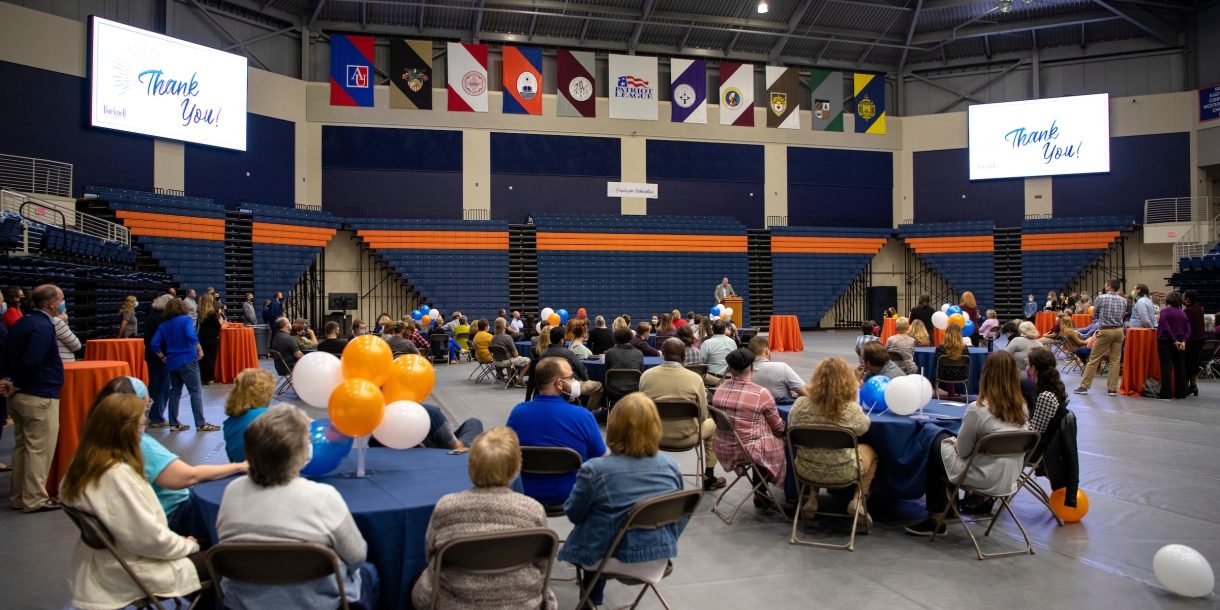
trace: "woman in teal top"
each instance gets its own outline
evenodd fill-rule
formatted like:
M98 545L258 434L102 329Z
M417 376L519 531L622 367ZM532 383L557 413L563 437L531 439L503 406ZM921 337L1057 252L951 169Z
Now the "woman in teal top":
M244 433L250 422L267 411L270 401L274 394L276 383L275 377L268 371L260 368L249 368L239 373L234 382L234 387L226 402L225 412L228 417L222 424L226 452L231 462L245 462L244 443Z
M205 549L208 544L208 534L206 528L194 526L191 519L193 512L188 488L194 484L246 473L247 468L246 462L223 465L209 465L189 466L144 431L141 435L141 452L144 458L144 473L167 516L169 528L176 533L185 536L195 536ZM147 405L151 403L146 386L140 379L132 377L118 377L105 384L93 403L94 407L108 396L118 393L133 394L144 400Z

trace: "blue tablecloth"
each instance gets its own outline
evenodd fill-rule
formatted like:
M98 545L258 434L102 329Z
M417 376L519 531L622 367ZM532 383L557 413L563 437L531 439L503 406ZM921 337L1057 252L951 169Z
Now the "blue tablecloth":
M589 375L590 380L604 384L606 367L604 363L600 360L581 360ZM647 370L659 365L665 361L662 357L652 357L646 356L643 358L644 364L644 369Z
M531 357L532 343L529 341L520 341L514 343L517 350L519 356Z
M978 385L984 363L988 355L986 347L969 347L968 350L971 363L971 368L969 376L969 394L973 395L978 393ZM935 348L914 348L914 361L917 367L922 371L924 376L930 381L934 381L936 370Z
M917 499L925 495L926 461L932 441L942 429L956 435L961 428L961 420L920 420L887 412L870 414L871 426L858 442L869 445L878 453L878 468L870 490L901 499ZM962 417L966 408L942 404L934 399L923 409L926 414ZM789 459L785 490L787 497L796 498L796 486L791 464ZM779 405L777 410L786 423L792 405Z
M472 488L468 473L468 454L450 456L445 449L414 449L403 451L386 448L369 448L366 455L366 469L376 471L375 476L359 479L342 475L355 469L356 451L332 474L310 479L334 486L343 497L368 545L368 559L377 568L381 582L380 609L411 608L410 588L414 580L426 567L424 538L433 509L442 496ZM213 540L217 539L215 525L224 489L233 478L194 485L191 489L198 518L205 524ZM519 478L512 484L515 491L522 492Z

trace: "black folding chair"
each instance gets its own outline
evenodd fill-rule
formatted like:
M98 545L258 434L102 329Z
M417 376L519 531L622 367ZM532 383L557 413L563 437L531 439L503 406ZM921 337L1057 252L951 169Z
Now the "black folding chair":
M707 374L708 370L708 364L687 364L683 367L700 375L701 378Z
M522 371L517 367L510 363L505 367L497 367L494 363L509 361L511 357L503 347L493 345L489 348L493 356L493 367L498 373L500 369L504 369L506 372L504 376L505 383L502 389L506 389L514 382L524 383L522 379Z
M520 446L522 460L521 473L527 474L559 475L579 471L583 463L580 454L571 448L563 447L535 446ZM544 509L548 518L565 516L564 503L558 504L543 504ZM557 581L576 581L572 578L553 578Z
M683 490L640 500L633 505L604 557L600 562L588 588L583 588L582 596L577 606L578 610L583 609L597 581L603 575L630 586L644 585L634 602L623 610L628 610L636 608L646 592L651 589L665 608L670 610L670 607L659 591L653 584L632 578L605 573L605 566L628 531L636 530L656 530L691 517L702 499L702 492L698 490ZM672 571L672 559L667 563L663 577L667 577Z
M272 360L275 369L277 373L281 378L281 382L276 389L274 396L278 397L284 393L288 388L292 386L292 368L290 368L279 351L275 350L269 350L268 353Z
M449 541L437 550L432 578L430 609L437 610L442 575L446 573L460 573L476 575L491 575L508 573L524 568L532 568L539 562L546 562L541 592L541 608L545 608L548 597L551 571L559 542L556 533L546 528L531 528L460 536Z
M789 426L786 432L786 443L790 461L795 465L798 450L802 448L827 450L850 449L854 453L855 477L849 483L830 483L803 478L794 467L793 471L796 478L798 501L794 516L790 544L797 544L854 551L854 542L861 512L865 509L866 500L862 479L863 474L858 449L858 439L852 430L838 426L812 425ZM798 526L803 517L801 509L806 501L808 491L820 488L833 489L842 489L855 487L860 499L855 514L822 512L817 510L816 515L851 518L853 523L848 543L839 545L803 540L798 537ZM866 533L872 533L866 518L865 523Z
M638 390L641 375L641 371L634 369L608 369L605 375L605 395L608 409L613 406L614 402L624 397L628 394ZM629 392L617 392L612 389L616 383L630 383L635 388Z
M947 356L940 356L937 360L934 387L939 391L941 383L960 384L965 387L964 398L964 404L969 404L969 382L971 370L971 362L967 351L963 351L962 355L958 359L953 359ZM965 381L952 381L941 378L942 372L946 366L951 366L955 367L962 366L966 366L966 377Z
M659 448L665 452L678 453L694 450L697 458L697 466L693 474L684 474L683 477L695 477L697 487L702 487L703 471L705 462L704 449L704 441L702 437L702 426L703 422L700 417L698 404L689 401L675 400L655 400L654 402L662 423L662 428L685 422L692 424L695 431L691 438L667 443L663 437Z
M206 564L212 581L219 583L223 577L237 582L268 586L303 583L321 578L333 576L337 584L341 610L349 610L344 584L339 565L339 558L332 549L318 544L302 542L229 542L215 545L209 549L206 555ZM218 586L219 606L224 607L223 587Z
M732 421L724 412L709 405L708 410L709 416L713 418L719 431L731 433L741 452L745 457L746 463L734 471L737 476L720 495L711 510L715 514L730 525L738 512L748 499L756 498L771 503L783 515L782 502L774 497L767 483L765 473L754 461L736 431ZM737 504L733 512L726 518L724 514L718 510L720 504L736 484L745 477L748 481L752 472L757 482L752 483L751 492ZM760 494L760 489L765 490L766 494ZM734 465L723 464L727 468Z
M449 355L449 338L448 334L442 332L440 333L432 333L429 337L429 359L432 363L436 363L440 358L446 365L450 364Z
M139 588L145 597L128 604L140 609L151 608L166 610L155 594L151 592L147 586L117 551L112 535L98 517L88 512L65 505L62 509L79 529L82 542L94 550L106 550L117 560L123 569ZM195 608L201 594L197 594L189 606L188 610ZM203 581L201 590L211 587L212 581ZM181 605L176 600L176 605Z

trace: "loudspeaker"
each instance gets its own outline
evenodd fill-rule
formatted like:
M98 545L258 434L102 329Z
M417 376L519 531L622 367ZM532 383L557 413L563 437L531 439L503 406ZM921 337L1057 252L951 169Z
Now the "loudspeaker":
M358 295L355 293L329 293L328 298L328 309L335 310L353 310L358 308Z
M893 286L874 286L868 288L867 301L867 309L869 314L869 318L881 326L885 310L892 307L897 309L897 287Z

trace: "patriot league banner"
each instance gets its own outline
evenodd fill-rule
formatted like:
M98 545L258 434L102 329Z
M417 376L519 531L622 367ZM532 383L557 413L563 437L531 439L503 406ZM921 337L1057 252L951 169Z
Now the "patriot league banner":
M651 57L615 55L611 54L609 58L609 117L617 119L658 120L658 98L657 93L658 69L657 58Z
M707 65L705 60L694 60L675 58L671 60L671 122L707 124L707 93L706 89L707 77Z
M720 124L725 125L745 126L754 127L754 65L728 62L719 62L719 106Z
M596 117L595 79L594 75L595 63L594 52L567 51L562 49L557 51L557 98L556 107L558 116L584 117L591 118Z
M542 49L505 46L502 49L503 64L502 69L503 80L502 84L503 100L502 112L506 114L519 114L542 115L541 73L542 65Z
M428 110L432 109L432 42L428 40L411 40L392 37L390 41L390 107L395 108Z
M810 83L812 106L812 129L822 131L835 131L840 132L844 131L843 118L843 73L813 69L810 74Z
M350 36L336 34L331 36L331 71L330 104L337 106L351 106L374 107L373 82L374 37Z
M448 43L447 48L447 56L448 110L463 112L488 112L487 98L488 82L487 76L488 46L481 44Z
M799 93L799 82L797 69L792 68L766 66L766 86L768 107L767 120L767 128L799 129Z
M885 75L861 74L857 72L854 76L854 90L856 110L855 133L886 134L885 107Z

